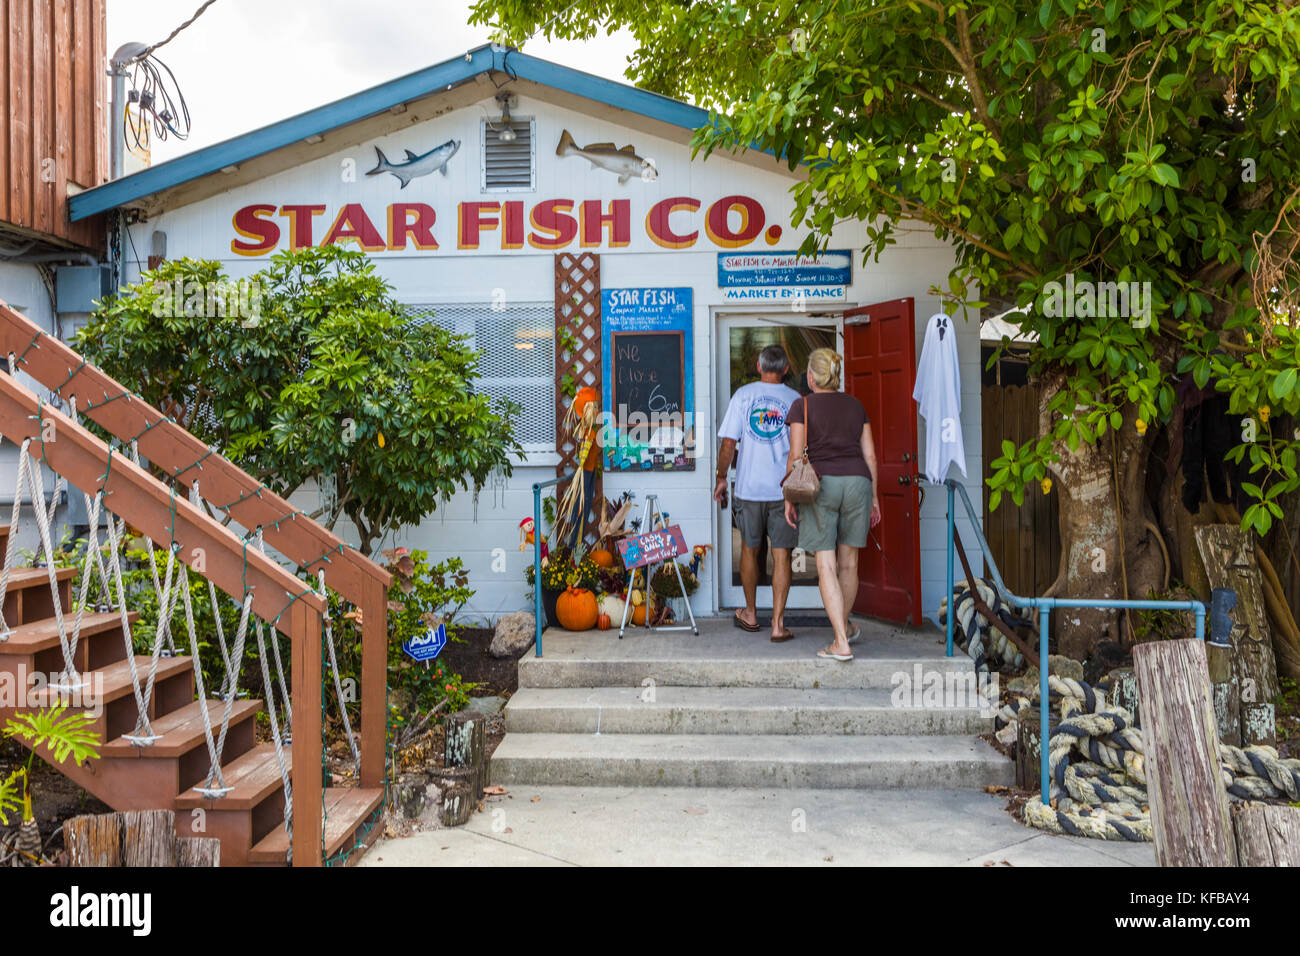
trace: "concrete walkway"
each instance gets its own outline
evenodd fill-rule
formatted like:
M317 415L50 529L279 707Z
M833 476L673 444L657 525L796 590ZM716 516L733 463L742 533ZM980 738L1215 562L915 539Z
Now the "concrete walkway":
M358 864L362 866L637 866L1003 865L1024 866L1153 866L1152 844L1125 844L1049 835L1022 826L1005 811L1006 799L982 792L943 790L831 790L518 786L505 796L495 797L462 828L432 830L401 839L379 841Z

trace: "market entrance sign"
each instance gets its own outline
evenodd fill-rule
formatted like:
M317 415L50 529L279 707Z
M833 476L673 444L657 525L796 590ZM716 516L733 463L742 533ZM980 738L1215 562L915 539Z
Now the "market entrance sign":
M724 301L749 302L788 302L794 305L801 302L842 301L847 298L847 287L852 281L852 256L848 250L833 250L814 256L801 255L797 252L718 253L718 283Z

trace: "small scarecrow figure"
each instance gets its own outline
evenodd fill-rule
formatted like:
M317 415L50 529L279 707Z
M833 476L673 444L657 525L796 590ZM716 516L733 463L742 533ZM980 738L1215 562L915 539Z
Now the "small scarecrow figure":
M522 552L535 545L535 522L533 517L525 517L520 523L520 539L519 550ZM548 556L548 546L544 539L541 543L541 555L544 561Z
M698 578L700 573L702 562L712 545L695 545L692 550L692 559L689 565L691 573Z
M576 476L569 484L559 504L554 538L574 549L582 540L595 490L595 470L600 458L597 422L599 415L599 404L596 390L588 385L579 389L563 421L563 426L578 447L578 459L581 463L581 480Z

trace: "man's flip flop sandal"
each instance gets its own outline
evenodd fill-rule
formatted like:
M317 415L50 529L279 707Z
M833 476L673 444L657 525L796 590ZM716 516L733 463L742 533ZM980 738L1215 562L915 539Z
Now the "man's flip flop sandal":
M761 628L757 623L750 624L741 619L736 612L733 616L734 625L750 633L758 632Z
M838 655L831 652L827 649L823 649L818 651L816 656L821 659L832 660L840 662L849 662L853 660L853 656L851 653L847 655Z
M787 631L779 635L773 635L770 640L774 643L782 643L794 639L795 635L794 633Z

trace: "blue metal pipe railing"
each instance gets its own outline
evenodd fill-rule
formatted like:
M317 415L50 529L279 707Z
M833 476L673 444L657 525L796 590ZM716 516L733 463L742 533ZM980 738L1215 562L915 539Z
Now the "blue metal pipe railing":
M543 489L554 486L574 476L574 472L570 471L553 479L543 482L536 482L532 485L534 509L534 574L533 585L535 601L535 653L539 658L543 655L542 638L543 626L541 548L543 537L542 529L541 494Z
M1037 608L1041 612L1039 621L1040 737L1040 767L1041 799L1044 805L1050 804L1048 750L1048 719L1050 711L1048 653L1048 635L1050 631L1050 616L1052 608L1088 608L1192 611L1195 615L1195 634L1197 639L1205 640L1206 605L1199 600L1179 601L1149 600L1077 599L1049 597L1025 598L1011 593L1003 581L965 487L953 479L946 479L948 502L948 528L946 577L948 606L946 617L946 656L953 657L953 587L955 540L955 497L959 495L990 572L998 589L1011 605L1021 608Z

